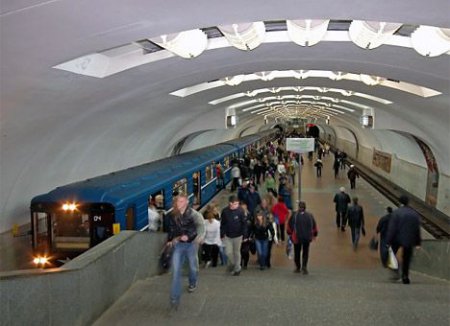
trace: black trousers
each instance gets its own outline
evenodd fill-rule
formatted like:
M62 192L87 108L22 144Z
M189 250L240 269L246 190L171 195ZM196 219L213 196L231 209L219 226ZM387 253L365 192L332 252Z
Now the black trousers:
M236 190L239 186L239 178L233 178L232 180L231 191L232 191Z
M266 266L270 268L271 266L271 253L273 242L273 240L272 240L268 242L268 248L266 260Z
M322 177L321 176L322 172L321 174L322 168L317 168L316 172L316 176L318 177Z
M347 223L347 213L345 212L336 212L336 223L337 227L341 227L345 228L345 227Z
M307 265L309 256L309 251L310 241L306 240L299 240L297 244L294 244L294 261L298 270L299 269L301 268L305 270L307 269ZM300 254L302 254L302 264L300 264Z
M243 267L247 267L249 261L250 255L249 250L250 252L250 241L245 241L247 242L242 242L241 247L241 266Z
M351 189L355 189L356 187L356 179L350 179L350 183Z
M408 279L409 277L409 270L411 261L413 254L413 247L403 247L402 264L401 275L402 279ZM396 254L400 246L394 245L392 245L392 249L395 254Z
M279 224L279 231L280 229L279 235L279 239L281 239L281 241L285 241L285 224Z
M210 261L212 262L212 266L215 267L217 266L219 250L219 248L217 245L213 245L205 244L205 242L202 246L203 252L203 261L206 262Z

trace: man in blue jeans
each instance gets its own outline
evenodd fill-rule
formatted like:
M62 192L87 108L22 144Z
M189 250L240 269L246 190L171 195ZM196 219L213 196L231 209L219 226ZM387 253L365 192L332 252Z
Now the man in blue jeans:
M204 237L205 230L204 225L204 220L201 214L188 206L188 199L186 195L180 194L176 199L174 208L169 217L168 238L169 245L173 246L172 263L172 283L170 297L171 308L175 310L178 308L181 294L181 269L186 258L188 259L189 265L189 284L188 291L193 292L197 288L198 268L198 245Z

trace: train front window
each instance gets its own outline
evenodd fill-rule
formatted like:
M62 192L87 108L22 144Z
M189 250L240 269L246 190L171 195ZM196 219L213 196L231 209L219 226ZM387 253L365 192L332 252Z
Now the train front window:
M48 237L48 233L49 227L48 229L49 214L42 212L34 212L33 215L33 224L34 230L33 239L34 247L37 249L44 249L45 246L46 248L49 240Z
M53 245L54 249L59 250L84 250L89 248L90 246L91 231L89 219L89 215L78 212L69 212L71 213L62 212L56 214L53 223L54 240Z

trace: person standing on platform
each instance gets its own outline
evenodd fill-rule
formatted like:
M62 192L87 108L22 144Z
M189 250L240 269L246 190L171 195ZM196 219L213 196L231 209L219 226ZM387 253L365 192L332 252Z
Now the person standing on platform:
M181 271L183 262L187 258L189 265L189 284L188 291L193 292L197 288L198 276L198 245L203 239L205 234L204 219L200 213L188 207L188 197L184 194L178 194L174 205L175 209L171 212L169 217L168 238L168 244L173 247L172 260L172 283L170 297L171 309L177 310L181 295Z
M311 241L318 235L318 230L316 222L313 215L310 212L306 211L306 202L300 201L298 205L298 210L289 220L289 227L292 240L294 244L294 261L296 265L294 272L298 273L302 272L302 274L307 275L308 271L307 267L309 255L309 249ZM302 257L302 261L300 265L300 254Z
M335 195L333 200L335 204L336 216L336 222L337 228L341 228L341 231L344 233L347 222L347 215L348 205L351 201L349 196L346 192L345 194L345 189L344 187L340 187L340 192Z
M232 183L231 187L231 191L235 191L239 186L239 181L241 177L241 172L239 166L238 168L238 164L234 164L233 168L231 169Z
M340 164L338 159L336 157L333 164L333 167L335 179L337 178L339 174L339 170Z
M317 177L321 177L321 173L323 165L322 161L321 159L317 159L316 163L314 165L316 168L316 175Z
M353 204L348 210L348 223L351 229L351 233L352 239L353 250L356 251L360 237L361 232L365 236L364 221L364 214L363 209L358 203L358 198L354 196L352 200Z
M398 199L402 206L393 212L389 222L387 239L387 243L392 249L395 255L401 246L403 250L401 275L403 284L410 284L409 273L409 269L414 247L419 247L421 243L420 225L421 225L420 215L415 210L408 206L409 202L409 197L403 195ZM398 277L398 270L396 275Z
M350 168L348 172L347 173L348 178L350 181L351 189L355 189L356 187L356 178L359 178L359 174L356 170L354 166L355 165L350 165Z
M392 215L393 210L392 207L387 207L387 214L380 219L377 225L376 230L377 234L379 234L379 243L380 257L383 267L387 267L388 254L387 237L389 222Z
M243 237L247 238L247 224L244 211L239 205L239 201L236 195L229 196L229 205L222 210L221 217L221 238L225 246L226 253L228 258L228 265L230 270L234 276L239 276L241 269L241 246Z

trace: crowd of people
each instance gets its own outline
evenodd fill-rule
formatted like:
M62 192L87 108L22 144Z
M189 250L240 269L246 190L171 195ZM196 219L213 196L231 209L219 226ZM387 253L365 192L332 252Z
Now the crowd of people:
M223 265L232 276L239 276L242 270L248 268L251 254L256 254L257 267L262 271L271 267L271 253L274 245L291 245L293 249L294 272L307 275L310 244L318 235L318 227L313 214L306 210L306 203L302 201L292 206L292 190L295 183L295 176L302 159L300 155L288 152L284 147L284 138L278 141L268 142L263 148L255 149L242 159L234 161L231 171L231 184L228 205L221 209L213 202L207 205L202 215L188 205L188 197L183 193L175 197L173 209L167 217L165 222L168 234L168 245L173 248L172 261L172 285L170 297L172 308L177 309L181 294L181 266L186 258L189 264L188 291L193 292L197 289L199 267L212 268ZM376 230L380 240L380 254L383 265L387 267L388 253L387 248L391 247L394 253L403 247L402 275L395 271L393 278L397 279L401 278L404 284L409 284L409 264L414 246L420 244L420 220L408 206L407 199L402 198L402 207L394 211L388 207L388 214L381 219ZM348 224L351 231L351 239L353 250L357 250L360 237L366 233L363 208L356 197L351 198L342 186L333 198L336 211L336 227L344 233ZM317 160L315 164L318 179L323 168L322 157L329 154L330 148L326 143L317 147ZM333 167L337 178L340 170L345 170L346 156L344 152L336 151ZM347 174L352 189L356 188L356 179L359 175L355 167L351 164ZM149 206L149 219L153 224L149 230L154 230L154 209Z

